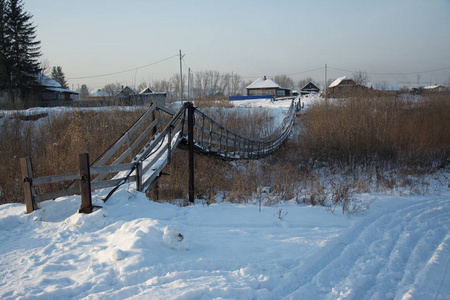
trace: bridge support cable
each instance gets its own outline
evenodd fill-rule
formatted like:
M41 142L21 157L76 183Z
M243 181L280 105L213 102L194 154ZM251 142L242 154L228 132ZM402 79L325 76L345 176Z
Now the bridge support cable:
M288 138L292 129L298 107L298 98L293 101L280 129L269 136L261 139L256 139L243 136L219 124L198 109L190 102L185 102L178 112L154 104L112 145L91 165L88 160L87 155L83 153L82 190L74 188L61 190L39 195L35 194L35 187L56 182L80 180L80 173L54 175L37 178L33 178L31 160L21 159L24 182L24 192L30 203L27 207L27 212L35 210L33 200L42 201L75 194L83 194L82 211L91 212L93 207L90 200L91 189L113 188L105 201L122 185L126 183L136 182L136 189L143 192L155 185L163 174L163 170L170 162L176 148L180 147L189 151L189 202L193 203L195 199L194 156L195 152L208 155L227 160L250 159L258 159L271 154L278 149ZM172 118L168 123L162 118L154 118L156 110L167 114ZM136 153L140 144L145 146L128 162L124 162L132 153ZM158 132L157 124L166 126ZM117 152L127 146L123 153ZM98 175L91 182L91 176ZM114 161L108 165L109 159Z

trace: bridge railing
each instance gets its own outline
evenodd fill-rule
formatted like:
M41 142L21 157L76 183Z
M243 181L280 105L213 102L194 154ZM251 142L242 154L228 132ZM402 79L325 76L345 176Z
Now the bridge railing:
M280 127L268 137L261 139L257 139L246 137L227 128L218 123L197 108L195 111L194 139L196 150L206 154L218 155L226 159L257 159L269 155L278 149L287 139L292 129L297 109L298 100L294 99Z
M270 136L262 139L255 139L243 136L219 124L188 102L184 104L177 112L154 104L112 145L93 163L89 164L89 155L80 153L80 168L78 173L63 174L41 177L33 177L31 158L21 158L22 175L25 198L28 213L37 208L37 203L42 201L75 194L82 194L82 205L80 211L89 212L93 209L91 201L91 190L114 187L115 188L125 183L136 183L136 190L144 191L153 186L159 178L165 166L169 163L174 151L180 143L186 144L188 140L188 111L193 112L192 136L193 146L199 152L218 156L225 159L256 159L269 155L278 149L286 140L291 132L298 104L293 100L289 110L279 129ZM37 186L68 181L77 184L57 191L38 195L36 191ZM170 121L166 122L161 118L156 118L156 110L169 116ZM130 161L126 162L142 143L142 148ZM151 123L145 128L141 128L150 117ZM132 140L131 136L141 130L140 135ZM122 153L117 153L124 145L128 145ZM164 126L159 133L157 124Z

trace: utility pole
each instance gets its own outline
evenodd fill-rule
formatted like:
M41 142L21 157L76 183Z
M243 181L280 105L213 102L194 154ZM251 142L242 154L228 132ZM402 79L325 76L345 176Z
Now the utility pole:
M325 64L325 76L324 89L325 99L327 96L327 64Z
M188 101L190 101L190 76L191 70L189 66L188 71Z
M231 90L229 94L229 96L232 96L232 94L234 91L234 79L233 81L234 77L234 72L232 72L231 81Z
M181 50L179 50L180 62L180 89L181 87L180 92L180 97L182 103L183 101L183 84L182 67L182 58L185 56L181 54Z

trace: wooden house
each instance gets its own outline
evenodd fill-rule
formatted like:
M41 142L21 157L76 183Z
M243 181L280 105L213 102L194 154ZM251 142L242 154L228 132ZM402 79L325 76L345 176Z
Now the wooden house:
M51 78L41 73L39 73L36 80L38 83L38 87L36 88L36 92L33 98L34 103L33 104L37 106L60 106L65 105L71 102L79 100L79 92L74 91L67 89L62 88L61 84L57 82Z
M304 86L300 91L301 95L305 95L313 93L318 93L320 92L320 88L315 85L314 83L310 82Z
M265 76L260 78L259 78L253 82L253 83L246 87L247 92L247 96L270 96L271 98L291 96L291 90L286 88L282 88L282 87L272 80Z
M448 88L442 85L434 84L436 85L432 85L423 87L423 92L428 93L436 93L448 91Z
M97 89L99 90L95 91L88 95L88 101L104 101L109 99L112 97L106 90L102 89Z
M335 98L344 97L354 96L359 93L368 91L368 87L356 84L354 80L346 76L344 76L337 79L330 84L327 90L327 96L330 97L337 97Z
M167 105L166 104L166 100L167 92L157 92L153 90L149 87L148 87L139 92L139 97L140 101L145 104L148 103L153 103L155 102L163 106Z
M127 99L132 100L137 94L137 92L133 89L127 86L124 86L121 91L120 90L116 96L116 98L123 99Z

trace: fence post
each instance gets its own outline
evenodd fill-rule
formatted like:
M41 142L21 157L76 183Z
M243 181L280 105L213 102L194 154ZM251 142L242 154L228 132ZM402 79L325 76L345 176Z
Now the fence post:
M81 206L78 213L91 213L93 209L92 203L91 192L90 168L89 161L89 153L83 153L79 155L80 180Z
M189 158L188 156L189 164L189 200L190 204L195 202L195 197L194 174L194 137L193 139L194 131L194 115L195 109L192 103L189 103L188 108L188 136Z
M141 192L142 190L142 162L140 161L137 162L136 173L136 187L137 191Z
M25 158L20 158L21 171L22 175L22 179L26 206L26 210L27 214L32 212L37 209L37 206L34 195L35 193L34 188L32 184L33 173L31 160L30 156Z

